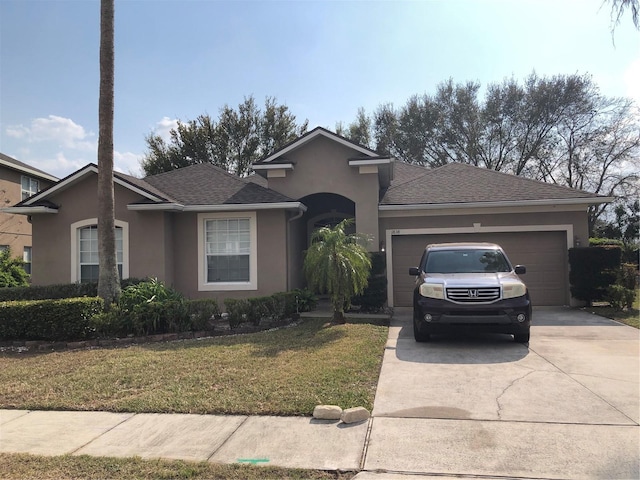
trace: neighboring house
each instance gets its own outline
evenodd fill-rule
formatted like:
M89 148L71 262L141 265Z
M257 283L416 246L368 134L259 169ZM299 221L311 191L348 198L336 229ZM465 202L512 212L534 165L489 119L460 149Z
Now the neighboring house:
M577 244L588 245L587 207L613 200L585 192L461 164L452 164L431 170L394 160L318 127L253 165L256 175L243 180L207 163L139 179L115 172L116 223L118 231L118 264L123 277L158 277L191 298L212 297L221 301L226 297L260 296L304 286L302 263L313 230L324 225L333 225L345 218L354 218L356 231L370 236L369 251L386 251L389 306L411 306L413 280L408 273L409 267L416 266L426 243L446 241L487 241L501 243L514 263L527 265L526 279L535 305L561 305L570 303L567 250ZM91 164L8 210L32 217L34 245L39 254L34 259L33 284L45 284L95 280L97 276L97 166Z
M8 207L29 197L59 180L55 177L4 154L0 153L0 209ZM0 211L0 250L10 249L13 256L22 258L25 262L24 267L28 274L32 271L32 228L27 216Z

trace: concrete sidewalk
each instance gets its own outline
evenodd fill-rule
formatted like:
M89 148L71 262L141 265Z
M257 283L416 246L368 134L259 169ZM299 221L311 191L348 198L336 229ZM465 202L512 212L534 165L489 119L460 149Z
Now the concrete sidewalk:
M0 410L0 452L27 453L42 455L84 455L122 457L161 458L222 463L241 463L324 470L360 470L363 462L363 451L369 427L368 422L348 425L334 421L321 421L305 417L238 416L171 414L145 414L89 412Z

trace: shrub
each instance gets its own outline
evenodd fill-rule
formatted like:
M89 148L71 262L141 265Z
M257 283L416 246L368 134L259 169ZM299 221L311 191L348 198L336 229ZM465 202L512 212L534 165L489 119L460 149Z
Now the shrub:
M92 337L94 333L91 322L92 317L103 310L103 302L99 297L32 301L0 302L0 340L50 340L54 341L75 340L80 340Z
M569 252L570 274L571 294L576 298L585 301L590 305L597 300L603 300L606 295L608 286L616 283L617 271L620 265L620 258L621 252L619 247L583 247L579 248L571 248Z
M361 311L370 312L378 312L383 308L386 302L387 298L386 261L384 252L371 253L371 259L372 267L367 286L361 295L354 297L352 304L360 306Z
M174 332L186 330L190 327L190 319L183 295L171 288L164 285L164 283L155 278L128 287L123 290L118 305L126 329L137 335L144 335Z
M204 330L209 329L209 322L211 319L220 315L220 310L217 301L213 299L197 299L195 300L187 300L186 302L187 314L189 315L191 327L192 330Z
M229 324L232 329L237 327L242 323L246 321L249 315L250 306L248 300L244 299L233 299L229 298L224 300L225 308L228 314L228 318Z
M615 310L620 311L626 308L631 308L634 300L635 294L634 290L626 288L622 285L617 284L613 285L610 285L607 289L606 297L605 298Z
M296 289L291 291L292 295L289 299L293 304L288 307L293 313L308 312L316 309L318 299L314 293L307 289Z
M0 252L0 287L7 287L11 288L16 287L23 287L29 285L29 276L24 269L24 263L21 259L12 257L10 249L8 248Z

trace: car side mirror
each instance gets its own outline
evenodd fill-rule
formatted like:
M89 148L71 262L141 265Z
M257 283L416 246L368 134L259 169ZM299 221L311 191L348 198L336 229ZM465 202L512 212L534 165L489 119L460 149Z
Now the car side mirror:
M415 267L411 267L409 270L409 275L413 276L417 276L420 275L420 271L419 268Z
M519 275L522 274L526 274L526 267L523 265L519 265L515 266L515 273Z

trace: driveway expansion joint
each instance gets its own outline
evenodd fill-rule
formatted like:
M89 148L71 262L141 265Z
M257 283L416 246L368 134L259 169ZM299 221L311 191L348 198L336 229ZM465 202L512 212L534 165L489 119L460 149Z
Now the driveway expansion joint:
M249 417L248 415L245 415L243 420L239 424L216 449L214 449L212 453L207 457L206 461L210 463L211 460L220 449L229 441L244 424L248 421Z

